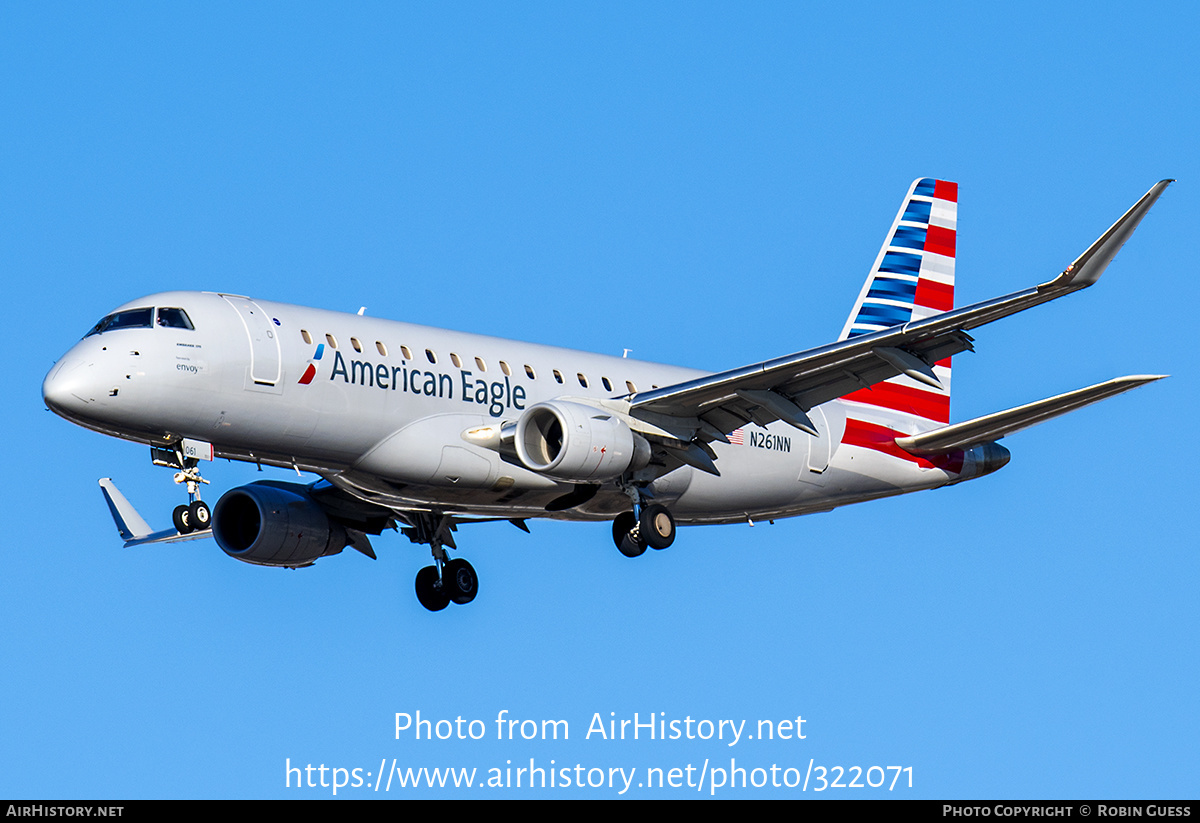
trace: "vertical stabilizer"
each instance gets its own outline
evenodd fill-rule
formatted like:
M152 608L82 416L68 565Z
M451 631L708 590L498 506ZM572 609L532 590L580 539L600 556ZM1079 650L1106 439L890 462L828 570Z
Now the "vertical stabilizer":
M841 333L840 340L939 314L953 308L958 188L956 183L923 177L913 182L906 196ZM931 365L941 389L901 376L846 396L846 400L898 411L914 417L921 428L928 428L930 423L943 424L949 423L950 358Z

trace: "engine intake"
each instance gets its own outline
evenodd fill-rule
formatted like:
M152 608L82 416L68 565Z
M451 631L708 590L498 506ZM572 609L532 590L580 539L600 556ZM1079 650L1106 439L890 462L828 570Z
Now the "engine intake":
M308 495L306 485L268 482L250 484L230 490L221 497L213 511L213 535L219 546L231 557L251 564L294 568L311 565L321 557L339 553L350 542L344 527L330 521L322 508Z
M537 404L528 409L518 421L514 444L519 458L527 468L558 479L582 482L607 480L646 466L652 454L648 442L617 416L603 409L565 401L551 401Z

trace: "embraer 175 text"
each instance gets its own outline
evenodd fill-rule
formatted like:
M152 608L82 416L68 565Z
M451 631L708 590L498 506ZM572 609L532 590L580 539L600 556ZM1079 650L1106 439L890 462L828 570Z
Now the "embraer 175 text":
M413 542L430 546L434 562L416 574L416 597L431 611L474 600L479 582L469 562L447 556L459 524L500 519L526 530L526 519L611 520L616 547L628 557L672 545L677 524L715 524L787 517L977 478L1005 466L1010 452L995 441L1017 430L1157 379L1153 376L1128 376L968 421L949 422L951 357L972 348L971 329L1094 284L1171 181L1160 181L1059 276L1036 286L962 308L953 308L957 184L921 178L911 185L837 342L712 375L688 369L215 293L167 292L128 302L106 316L53 366L42 385L46 406L67 420L105 434L150 445L153 463L174 468L191 501L174 509L174 528L154 533L108 478L99 482L126 547L212 535L228 555L251 564L298 568L349 547L374 558L369 536L397 526ZM308 485L266 479L227 491L212 510L200 499L199 461L218 457L312 472L324 479Z

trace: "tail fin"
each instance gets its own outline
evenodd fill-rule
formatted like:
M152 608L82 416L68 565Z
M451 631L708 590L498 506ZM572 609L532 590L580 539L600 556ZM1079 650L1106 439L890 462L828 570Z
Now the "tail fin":
M953 308L953 301L958 190L956 183L928 178L914 180L909 190L841 333L839 340L939 314ZM941 384L940 390L902 376L848 395L844 399L912 414L923 422L949 423L950 375L950 358L934 364L934 373Z

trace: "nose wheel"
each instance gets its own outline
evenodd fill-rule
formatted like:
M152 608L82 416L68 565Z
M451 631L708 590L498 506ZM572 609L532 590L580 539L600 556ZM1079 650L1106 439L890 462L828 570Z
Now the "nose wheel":
M211 512L207 504L200 500L195 500L189 505L179 505L173 510L172 521L177 531L181 534L185 534L195 531L201 531L211 527Z

